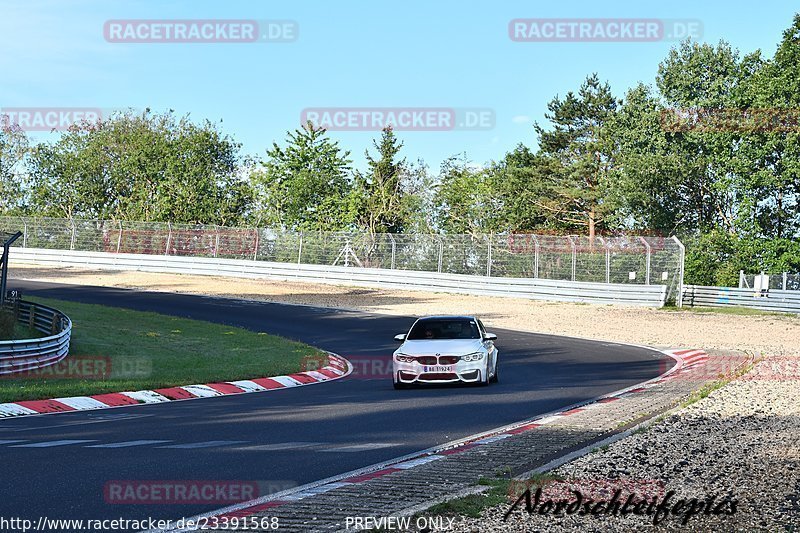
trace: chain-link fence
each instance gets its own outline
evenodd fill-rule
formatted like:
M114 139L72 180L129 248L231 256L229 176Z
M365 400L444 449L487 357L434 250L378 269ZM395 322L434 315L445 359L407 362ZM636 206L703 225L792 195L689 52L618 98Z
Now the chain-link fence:
M374 268L425 271L486 276L553 279L604 283L661 284L668 286L668 300L677 298L683 274L683 245L675 238L630 236L596 237L524 234L489 235L381 234L334 232L292 232L270 229L98 220L4 217L0 221L0 230L24 232L16 246L103 252L195 256L309 264L355 266Z
M740 271L739 282L739 288L747 288L754 289L756 286L756 280L757 276L762 276L762 280L768 282L769 289L778 290L800 290L800 273L788 273L788 272L768 274L745 274L744 271Z

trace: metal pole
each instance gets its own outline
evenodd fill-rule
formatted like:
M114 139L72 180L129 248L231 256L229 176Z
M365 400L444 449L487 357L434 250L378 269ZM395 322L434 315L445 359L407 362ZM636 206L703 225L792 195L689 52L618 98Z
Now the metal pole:
M2 258L0 261L0 267L2 271L0 274L0 308L4 305L6 294L9 251L10 246L23 234L19 231L3 243L3 251Z
M745 278L744 271L742 270L740 270L739 275L739 288L745 288Z
M644 238L645 237L640 237L641 242L645 245L646 249L646 285L650 285L650 280L651 258L651 248L649 244Z
M492 245L491 243L492 237L490 234L488 237L487 264L487 277L491 277L492 263Z
M300 237L298 250L298 254L297 263L299 264L301 263L301 259L303 244L303 232L300 232ZM347 258L345 258L345 261L347 261Z
M442 272L443 258L443 241L441 237L438 238L439 244L439 248L438 261L437 272L440 273Z
M214 250L213 257L216 258L218 253L220 238L219 230L219 226L216 227L216 232L215 245Z
M390 268L395 270L396 258L396 242L392 234L388 234L389 237L391 241L391 264Z
M119 222L118 220L119 230L117 248L116 252L119 253L121 248L121 242L123 231L121 219Z
M787 290L788 273L786 272L783 273L782 282L782 290Z
M76 227L73 219L69 219L72 226L71 240L70 245L70 250L74 250L74 247L76 235Z
M577 252L575 243L572 238L572 236L568 236L569 241L571 245L572 253L572 265L571 280L576 282L576 268Z
M27 242L28 230L27 221L23 218L24 233L23 234L23 248L27 248Z
M678 236L672 236L673 239L680 249L679 264L679 275L678 294L676 300L677 307L681 308L683 305L684 274L685 252L685 247L677 237Z
M539 265L540 247L538 239L535 234L531 234L531 236L534 241L534 278L539 278Z
M606 283L610 283L610 247L608 242L604 241L605 252L606 270Z
M259 246L259 242L260 232L258 228L254 228L255 234L255 241L253 259L255 262L257 259L258 250Z
M169 250L171 242L172 233L171 226L171 222L168 222L168 238L166 244L165 251L164 255L169 255Z

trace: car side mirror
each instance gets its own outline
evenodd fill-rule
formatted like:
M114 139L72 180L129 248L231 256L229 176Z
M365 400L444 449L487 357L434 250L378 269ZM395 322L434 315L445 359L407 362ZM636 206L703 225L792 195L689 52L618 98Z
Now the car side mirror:
M497 335L492 333L488 333L488 332L484 334L484 340L490 341L494 341L497 340Z
M400 342L404 342L406 338L406 334L399 334L394 336L394 340Z

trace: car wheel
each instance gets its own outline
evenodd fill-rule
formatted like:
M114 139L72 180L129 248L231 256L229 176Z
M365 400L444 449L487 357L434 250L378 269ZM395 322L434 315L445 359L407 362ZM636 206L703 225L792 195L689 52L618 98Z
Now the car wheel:
M393 382L393 385L394 389L399 390L408 388L407 387L407 385L403 383L397 382Z
M496 383L499 381L499 362L496 357L494 367L494 373L490 380L491 382Z

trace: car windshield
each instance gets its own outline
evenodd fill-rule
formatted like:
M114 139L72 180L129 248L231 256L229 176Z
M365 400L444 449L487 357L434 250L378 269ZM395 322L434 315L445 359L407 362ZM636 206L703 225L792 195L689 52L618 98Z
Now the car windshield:
M481 339L478 326L474 320L466 319L432 319L430 320L420 320L413 326L407 337L408 340L438 340L461 339Z

